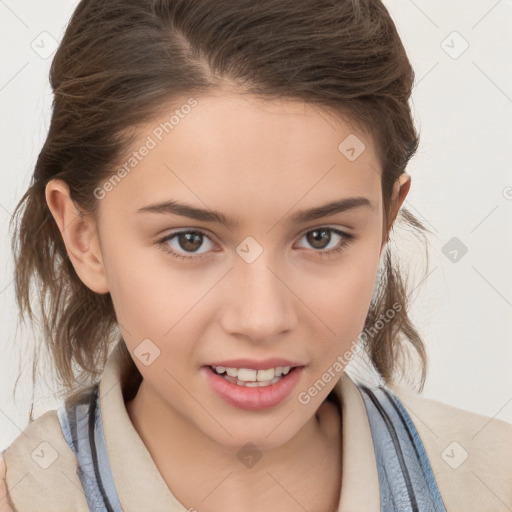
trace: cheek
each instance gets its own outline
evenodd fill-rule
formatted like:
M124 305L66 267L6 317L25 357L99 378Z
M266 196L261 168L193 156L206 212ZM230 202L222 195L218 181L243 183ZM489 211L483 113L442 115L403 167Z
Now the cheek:
M340 276L331 280L328 287L324 288L323 292L318 292L316 299L320 306L319 310L327 313L326 320L336 333L348 332L352 333L354 328L362 327L367 314L374 287L376 274L376 266L366 266L360 265L352 270L348 269L340 273Z
M308 294L312 301L312 308L325 324L321 331L329 333L333 344L340 343L347 344L356 339L363 327L368 311L375 284L378 269L380 244L370 241L357 247L333 270L320 281L318 281L318 286L310 286Z
M157 345L162 348L177 337L182 338L184 334L193 328L193 320L197 320L193 306L200 301L201 297L197 290L188 290L176 280L168 279L164 283L161 277L155 280L149 277L147 272L143 272L139 271L117 276L116 295L113 300L119 322L133 342L147 338L154 340Z
M171 328L182 308L182 302L178 299L183 298L183 293L177 294L176 290L185 290L180 282L179 272L170 282L167 273L165 282L162 274L164 255L160 255L160 250L156 247L143 247L132 245L129 238L117 237L116 241L108 240L103 251L103 259L107 271L109 287L117 318L125 336L132 338L132 343L140 339L155 337L161 338L163 334ZM169 282L174 283L170 287ZM160 260L156 263L155 258Z
M202 302L210 284L198 284L209 282L208 279L199 279L191 274L167 264L165 252L157 247L132 247L118 243L106 246L104 261L109 270L108 278L113 304L122 335L132 355L136 356L139 352L148 352L159 355L149 368L135 361L144 377L153 380L156 372L168 367L176 369L177 362L193 353L205 317ZM167 375L162 374L165 381Z

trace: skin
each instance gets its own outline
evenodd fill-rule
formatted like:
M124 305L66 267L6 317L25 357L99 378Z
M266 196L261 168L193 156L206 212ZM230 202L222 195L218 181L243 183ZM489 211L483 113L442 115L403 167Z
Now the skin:
M0 456L0 512L14 512L10 505L7 495L7 489L5 483L5 475L6 471L4 458Z
M198 105L119 183L100 201L98 220L79 215L65 183L54 179L47 184L46 198L78 275L92 291L111 294L124 340L144 379L135 398L126 404L131 419L171 491L182 504L202 512L222 510L332 510L338 506L341 476L341 420L334 405L323 401L338 380L332 380L307 406L298 402L298 394L308 389L351 345L362 330L375 283L380 255L385 244L379 161L371 136L311 105L290 99L266 101L247 95L221 92L197 97ZM200 368L210 362L239 357L261 359L280 356L306 365L294 392L278 405L263 411L246 411L227 404L211 390ZM237 228L168 214L137 213L138 208L170 198L222 212L239 220ZM369 199L371 207L362 206L298 225L288 222L294 212L355 195ZM177 237L166 242L168 248L197 259L176 259L156 242L168 234L185 229L205 232L195 251ZM336 228L357 237L329 258L319 255L345 243L334 231L321 245L305 235L316 228ZM350 134L355 134L367 147L355 161L349 161L337 147ZM254 238L264 251L253 263L246 262L235 250L248 235ZM147 367L133 353L143 339L151 339L161 354ZM394 185L392 221L410 189L410 177L404 173ZM250 470L240 462L236 452L249 441L263 454ZM140 147L160 122L165 121L182 100L162 110L162 117L143 127L135 147Z

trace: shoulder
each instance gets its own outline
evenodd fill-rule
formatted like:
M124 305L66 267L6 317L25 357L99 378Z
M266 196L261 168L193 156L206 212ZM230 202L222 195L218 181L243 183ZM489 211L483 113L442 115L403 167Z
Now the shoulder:
M89 510L87 504L77 472L78 467L75 455L70 448L64 438L56 410L51 410L32 421L0 456L4 458L5 468L5 483L9 498L15 511L35 510L44 511L61 512L72 510L78 512L85 512Z
M477 512L512 510L512 425L504 421L457 408L416 394L397 386L389 386L403 404L415 426L421 439L428 457L441 494L448 510L452 511Z

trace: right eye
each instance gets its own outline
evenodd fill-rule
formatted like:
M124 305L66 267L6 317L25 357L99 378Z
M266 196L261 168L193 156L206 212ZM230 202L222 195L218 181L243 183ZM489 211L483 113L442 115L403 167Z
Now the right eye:
M197 253L197 249L200 248L203 243L204 239L206 239L213 243L208 235L202 231L196 230L182 230L167 235L163 238L157 241L157 244L166 252L179 259L187 259L189 260L202 258L204 253ZM175 241L174 247L172 249L169 243ZM184 252L179 253L180 250ZM199 254L197 256L193 254Z

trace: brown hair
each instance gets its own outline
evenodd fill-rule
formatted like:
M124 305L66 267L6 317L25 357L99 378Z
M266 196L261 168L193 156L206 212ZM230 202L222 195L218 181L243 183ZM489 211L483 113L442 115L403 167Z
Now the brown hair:
M20 313L34 320L29 291L33 277L36 281L44 338L59 380L71 398L84 389L85 381L97 382L112 345L121 339L110 294L97 294L84 285L74 270L57 226L45 201L45 185L55 177L68 183L72 199L80 210L96 216L98 202L93 191L114 173L114 165L135 140L135 128L154 119L174 98L228 87L264 98L299 99L342 116L373 135L380 159L385 223L388 227L392 187L416 151L419 141L408 104L415 76L390 14L380 0L101 0L82 0L75 10L51 65L50 80L54 95L53 110L47 138L37 160L30 186L19 202L10 222L20 215L12 240L15 263L15 294ZM421 388L426 376L426 356L423 342L408 316L406 288L388 242L381 263L381 271L365 325L368 330L394 304L401 304L401 310L374 335L365 339L365 349L385 382L408 372L404 356L411 347L421 361ZM142 378L125 346L124 352L129 375L129 394L135 392ZM417 233L426 231L418 219L402 208L399 217Z

